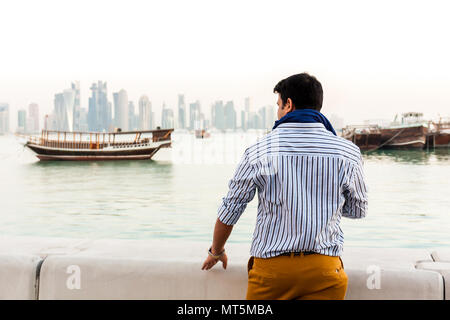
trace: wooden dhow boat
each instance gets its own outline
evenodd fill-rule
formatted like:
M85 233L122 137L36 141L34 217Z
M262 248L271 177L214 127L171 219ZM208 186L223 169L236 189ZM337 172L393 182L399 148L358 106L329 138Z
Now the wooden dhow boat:
M70 132L62 131L42 130L40 137L30 136L26 141L25 146L32 150L40 160L73 160L77 161L118 160L149 160L160 148L167 148L171 146L171 134L174 129L157 129L159 130L116 132L111 132L107 133L99 132Z
M397 116L389 126L382 127L377 125L367 126L348 126L343 129L342 136L356 144L361 150L370 151L376 150L381 148L418 149L416 148L422 149L425 147L429 130L429 123L421 119L424 114L415 112L402 113L401 123L397 121Z
M450 118L444 119L440 118L438 122L432 122L433 127L431 131L428 136L428 143L430 147L440 148L445 147L447 148L450 147Z

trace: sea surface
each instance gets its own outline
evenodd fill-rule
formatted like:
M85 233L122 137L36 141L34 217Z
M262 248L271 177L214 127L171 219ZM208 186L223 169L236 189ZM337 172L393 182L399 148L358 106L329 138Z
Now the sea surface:
M127 239L173 238L185 240L211 241L218 208L228 189L228 184L245 149L263 135L263 132L240 133L213 133L209 139L196 139L193 134L174 132L172 148L160 150L151 161L81 162L40 162L31 151L23 147L14 135L0 136L0 235L57 237ZM364 155L365 174L369 191L369 210L366 218L355 220L343 218L341 224L347 246L432 248L450 245L450 149L427 151L377 151ZM228 242L247 243L251 241L256 219L257 196L254 197L233 230Z

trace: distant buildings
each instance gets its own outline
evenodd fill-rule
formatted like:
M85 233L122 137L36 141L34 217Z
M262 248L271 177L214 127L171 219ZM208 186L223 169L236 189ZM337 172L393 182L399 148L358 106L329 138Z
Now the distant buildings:
M17 132L22 133L26 133L27 115L26 110L22 109L21 108L18 112L18 125Z
M37 133L40 131L39 118L39 108L38 104L34 103L31 103L28 107L28 121L29 123L26 128L27 132L32 133Z
M245 100L245 105L244 110L241 111L241 128L244 130L246 130L250 127L248 127L250 119L251 105L251 101L250 97L246 97Z
M50 118L52 119L51 123L47 123L49 130L74 131L74 115L78 112L79 94L79 85L73 82L71 88L63 90L63 92L55 94L54 99L54 110L53 114Z
M139 119L138 121L140 130L152 130L154 127L154 114L152 111L152 105L148 97L149 96L144 95L140 97L139 102Z
M218 129L223 130L225 129L225 117L223 101L221 100L220 100L215 102L212 106L211 114L212 126Z
M81 131L80 129L83 124L81 121L81 116L82 110L81 110L80 89L80 85L79 81L78 81L71 83L71 89L72 89L74 93L74 97L73 118L73 130L76 131Z
M189 129L192 130L197 130L204 129L208 127L208 123L205 118L205 116L201 111L201 105L199 99L195 102L190 104L189 107Z
M178 128L181 129L185 129L186 127L186 108L183 94L179 94L178 97Z
M9 132L9 104L5 103L0 103L0 134L4 134Z
M129 111L128 96L126 91L123 89L118 92L113 93L114 103L114 118L115 126L123 131L128 131L129 121Z
M244 101L245 105L244 108L241 112L240 128L244 131L250 129L270 129L273 127L275 119L275 110L273 106L269 105L262 107L256 112L252 109L251 100L248 96ZM222 101L217 101L212 106L212 126L221 130L237 130L237 113L233 101L228 101L224 106Z
M28 117L27 114L27 110L23 109L18 110L18 116L17 129L16 131L20 133L39 133L40 129L39 122L39 106L35 103L31 103L28 107Z
M163 103L162 111L161 124L161 128L163 129L170 128L174 128L174 114L172 109L166 107L165 103Z
M93 83L90 89L91 91L91 97L89 98L88 121L88 125L89 131L102 132L106 132L110 131L113 127L112 114L112 107L110 103L107 98L107 82L98 81L98 83Z
M210 116L206 117L199 100L192 102L187 105L184 94L178 94L177 108L172 108L163 103L160 124L155 117L150 99L147 95L142 95L139 99L137 104L129 100L127 91L123 89L113 93L113 105L108 99L107 83L102 81L92 83L88 100L88 108L81 108L80 89L80 83L76 81L71 83L71 87L54 95L54 111L50 114L44 116L43 128L47 130L93 132L111 132L118 128L124 131L151 130L157 127L193 130L215 128L225 131L256 129L271 129L275 120L275 111L273 106L269 105L254 110L250 96L244 99L244 106L240 111L240 118L235 103L231 100L227 101L217 100L211 105ZM18 110L17 117L17 132L37 134L40 129L39 106L32 102L28 107ZM9 105L0 103L0 132L9 131ZM337 125L339 121L334 121Z
M135 107L133 101L129 101L128 110L129 111L128 118L129 122L128 129L130 131L134 131L138 130L139 118L139 117L135 112Z

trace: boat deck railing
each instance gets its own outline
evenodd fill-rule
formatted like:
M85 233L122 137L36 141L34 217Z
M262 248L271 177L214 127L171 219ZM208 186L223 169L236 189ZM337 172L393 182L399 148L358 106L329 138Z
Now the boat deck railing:
M75 133L69 132L47 131L43 130L40 137L32 136L28 136L28 143L48 147L68 149L103 149L107 147L120 148L134 146L146 146L153 142L171 141L171 133L174 129L167 129L163 130L147 131L138 132L140 131L130 132L136 135L133 141L115 141L116 134L122 135L125 133ZM142 133L147 133L152 132L152 137L141 138ZM49 133L56 133L57 135L56 139L49 138ZM89 140L82 140L82 135L89 136ZM67 138L73 135L73 139L67 139Z
M342 136L345 137L349 137L355 134L370 134L379 133L380 131L380 126L378 125L349 125L343 128L342 129Z

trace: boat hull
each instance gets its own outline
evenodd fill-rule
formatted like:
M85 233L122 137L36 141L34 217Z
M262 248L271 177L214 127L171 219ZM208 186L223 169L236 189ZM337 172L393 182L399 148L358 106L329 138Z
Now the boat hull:
M420 125L417 126L381 129L380 131L381 135L381 142L385 148L424 148L428 131L427 127Z
M94 150L82 149L78 150L74 149L69 149L53 148L31 144L25 145L32 150L40 160L54 160L77 161L97 161L120 160L150 160L156 152L161 148L170 147L171 143L167 142L154 147L140 148L116 148L112 150Z
M450 147L450 133L440 133L436 135L434 139L434 147Z
M350 140L360 148L360 150L365 151L376 149L381 143L381 134L375 133L356 133L348 140Z

